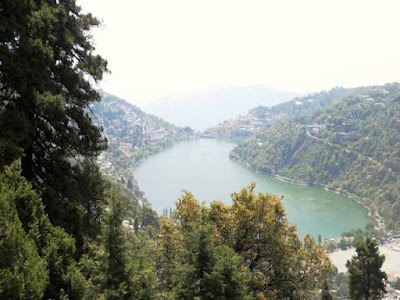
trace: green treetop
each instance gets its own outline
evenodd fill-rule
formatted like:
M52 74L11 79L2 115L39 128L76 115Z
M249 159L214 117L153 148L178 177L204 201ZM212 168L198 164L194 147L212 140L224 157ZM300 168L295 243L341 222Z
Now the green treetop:
M375 299L381 296L385 293L385 281L387 277L386 273L381 270L385 257L384 255L380 255L378 247L374 239L368 237L363 241L359 242L356 247L356 252L357 254L347 261L346 266L350 274L350 279L349 286L351 298L355 300L362 300Z

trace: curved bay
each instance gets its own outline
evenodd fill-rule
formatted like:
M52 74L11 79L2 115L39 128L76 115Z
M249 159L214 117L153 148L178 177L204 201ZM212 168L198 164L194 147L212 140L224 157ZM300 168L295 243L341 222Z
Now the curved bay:
M292 184L280 181L276 179L258 174L229 159L229 153L236 144L227 142L207 139L180 142L170 148L150 157L135 169L134 175L152 206L159 214L166 208L174 207L174 203L181 195L184 189L193 193L198 200L203 201L221 200L226 203L231 203L230 194L253 181L257 183L256 191L271 193L282 196L289 222L297 225L300 236L309 233L315 236L319 234L324 238L339 236L341 232L355 228L364 228L370 221L366 210L363 206L344 196L329 192L319 188Z

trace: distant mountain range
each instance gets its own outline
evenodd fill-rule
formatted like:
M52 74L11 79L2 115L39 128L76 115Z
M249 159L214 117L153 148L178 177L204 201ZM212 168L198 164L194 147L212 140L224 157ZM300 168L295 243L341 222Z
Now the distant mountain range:
M290 100L295 97L301 95L294 93L290 93L269 89L262 86L247 86L245 87L231 87L207 89L163 98L149 104L143 106L144 110L178 126L188 126L196 130L203 130L226 120L237 117L241 114L259 105L270 106Z
M248 103L257 103L256 108L239 111L239 115L246 110L250 112L235 119L223 122L203 132L203 136L218 138L243 139L231 153L231 158L238 160L261 173L291 179L295 182L321 186L350 195L384 218L387 229L400 230L400 83L394 83L381 86L363 87L350 89L338 88L294 99L271 107L259 105L256 98ZM123 174L122 170L129 170L132 165L180 140L195 138L199 135L188 127L178 127L149 114L117 97L104 93L102 102L95 104L92 108L97 117L96 123L104 127L104 131L109 140L109 149L100 159L101 170L112 175ZM252 89L236 93L236 98L232 88L230 97L227 89L222 89L218 95L217 90L191 95L195 98L175 98L163 104L185 102L171 111L179 117L179 112L187 118L192 115L193 120L187 120L189 125L199 122L205 125L225 114L218 110L228 106L234 111L229 104L233 99L251 97L251 90L257 95L263 95ZM205 97L212 94L220 96L219 100ZM243 101L232 101L237 109Z

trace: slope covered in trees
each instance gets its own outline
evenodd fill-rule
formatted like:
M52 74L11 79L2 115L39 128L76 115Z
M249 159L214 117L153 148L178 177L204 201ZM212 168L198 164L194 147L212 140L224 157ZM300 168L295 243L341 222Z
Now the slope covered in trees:
M190 192L185 192L176 203L176 210L172 219L162 218L156 246L156 262L160 268L158 277L162 299L309 299L311 292L320 286L322 279L332 271L329 260L318 246L312 240L307 234L302 241L298 238L295 226L289 225L280 199L276 196L267 194L254 194L255 184L251 185L232 195L233 205L226 205L216 200L208 207L199 203Z
M132 166L140 162L148 156L162 150L178 141L197 137L196 132L188 127L181 128L167 122L153 115L145 113L138 107L129 103L126 101L115 96L101 92L101 102L93 103L90 108L93 114L92 116L95 124L103 128L103 133L108 141L108 148L105 153L104 151L98 160L102 171L117 180L122 176L127 177L132 171Z
M102 138L101 129L94 125L88 111L90 105L101 98L89 84L88 78L98 81L107 70L105 60L94 54L89 28L100 24L91 14L83 14L73 1L12 1L0 2L0 123L2 129L0 133L1 213L0 229L1 273L0 287L1 299L68 299L97 298L96 293L107 294L113 287L104 286L104 280L92 290L92 286L98 272L104 276L111 270L98 268L111 260L104 236L115 223L107 222L111 203L122 201L104 179L94 161L99 153L106 148L106 141ZM85 270L91 263L99 265L91 271ZM124 208L119 218L133 211ZM116 227L121 228L120 222Z
M305 112L289 120L283 121L261 131L248 140L238 145L231 154L232 158L241 160L253 168L265 174L284 176L302 182L325 185L331 188L352 194L356 196L373 211L377 211L384 217L388 229L399 228L400 202L400 84L395 83L381 86L345 89L340 92L335 92L335 98L328 101L329 105L316 111ZM330 92L315 95L322 98Z
M303 241L297 237L295 227L288 225L280 199L270 194L253 194L254 185L234 195L232 207L216 202L209 207L202 206L187 192L178 202L175 216L172 220L163 219L160 227L158 218L144 200L131 178L118 184L107 182L96 164L97 157L107 146L101 129L94 124L90 108L101 96L89 85L89 79L99 81L107 70L105 60L95 53L89 30L100 23L90 14L83 14L73 0L48 1L6 0L0 2L0 170L0 299L193 299L267 299L308 299L309 292L318 287L330 265L328 259L307 235Z
M275 105L271 107L265 106L259 106L252 109L247 114L237 117L239 118L227 120L213 127L206 129L202 134L203 137L212 138L223 139L235 141L241 141L266 128L280 121L284 120L293 119L305 114L309 114L317 111L321 111L328 107L337 97L341 97L345 91L343 88L335 88L327 92L323 92L311 95L301 98L297 97L290 101Z

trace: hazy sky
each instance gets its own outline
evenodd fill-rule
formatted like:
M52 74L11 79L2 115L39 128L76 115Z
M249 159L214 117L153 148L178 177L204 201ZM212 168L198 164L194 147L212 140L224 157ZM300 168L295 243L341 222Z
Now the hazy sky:
M242 1L228 0L76 0L85 11L90 11L105 23L93 32L98 51L108 60L112 74L106 76L100 87L109 92L138 103L152 100L169 95L191 90L222 86L262 85L275 89L297 92L317 91L337 86L352 86L380 84L399 80L400 76L400 1L336 0L295 0L291 1L279 0Z

